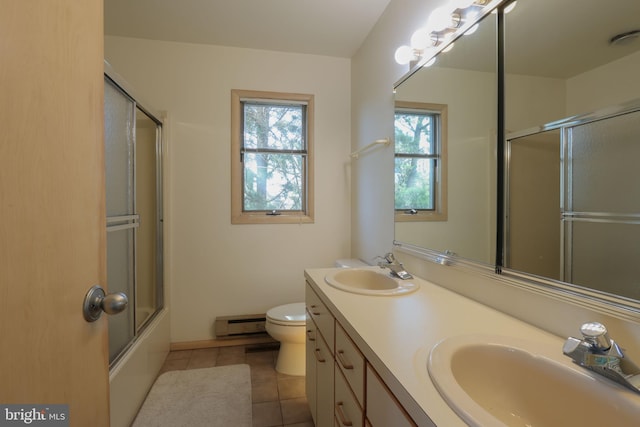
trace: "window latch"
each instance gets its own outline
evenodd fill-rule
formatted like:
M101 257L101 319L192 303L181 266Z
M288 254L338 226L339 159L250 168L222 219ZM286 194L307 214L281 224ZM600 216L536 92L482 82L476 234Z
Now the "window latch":
M277 216L282 214L275 209L271 211L266 213L266 215L273 216Z

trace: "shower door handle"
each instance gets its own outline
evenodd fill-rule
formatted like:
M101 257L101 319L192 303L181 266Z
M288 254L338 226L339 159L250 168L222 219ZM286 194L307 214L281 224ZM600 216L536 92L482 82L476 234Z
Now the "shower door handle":
M83 306L83 316L87 322L93 322L99 319L103 311L108 314L116 314L125 310L128 304L128 299L127 295L121 292L109 294L107 295L103 289L99 285L95 285L86 294Z

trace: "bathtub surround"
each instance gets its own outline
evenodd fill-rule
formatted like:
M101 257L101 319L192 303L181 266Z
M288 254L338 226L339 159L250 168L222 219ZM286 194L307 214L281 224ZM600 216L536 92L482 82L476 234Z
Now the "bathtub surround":
M152 321L127 352L110 370L109 375L110 423L110 427L126 427L130 426L162 367L169 351L170 335L170 317L169 310L165 307Z
M133 427L166 427L182 425L199 426L228 426L249 427L252 423L250 366L245 364L179 371L166 372L156 380L134 422Z

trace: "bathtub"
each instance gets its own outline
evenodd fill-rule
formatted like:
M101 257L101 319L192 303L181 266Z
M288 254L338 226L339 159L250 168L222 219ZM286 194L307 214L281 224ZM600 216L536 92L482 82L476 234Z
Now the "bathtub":
M157 376L169 351L170 341L170 326L168 308L163 308L121 358L110 368L110 427L129 427L134 419L146 396ZM147 319L151 313L138 317L138 319Z

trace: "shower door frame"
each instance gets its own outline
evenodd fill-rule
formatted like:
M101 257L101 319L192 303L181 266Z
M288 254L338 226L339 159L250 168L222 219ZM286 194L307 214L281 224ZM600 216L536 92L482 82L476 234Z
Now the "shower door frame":
M123 79L105 62L104 78L105 84L110 84L133 104L131 121L133 130L132 167L133 171L132 184L133 214L116 217L107 217L107 232L128 229L133 230L133 236L129 248L131 266L130 279L133 283L129 297L129 310L133 310L133 315L127 325L132 337L108 363L111 370L135 343L145 329L164 307L164 255L163 208L164 204L163 191L164 184L163 163L163 128L164 124L159 113L141 104L134 92ZM137 277L137 229L140 224L140 217L137 207L137 174L136 151L137 144L136 129L136 116L141 112L156 124L155 159L156 222L155 231L156 242L155 247L155 309L142 324L138 325L136 308L138 282Z

